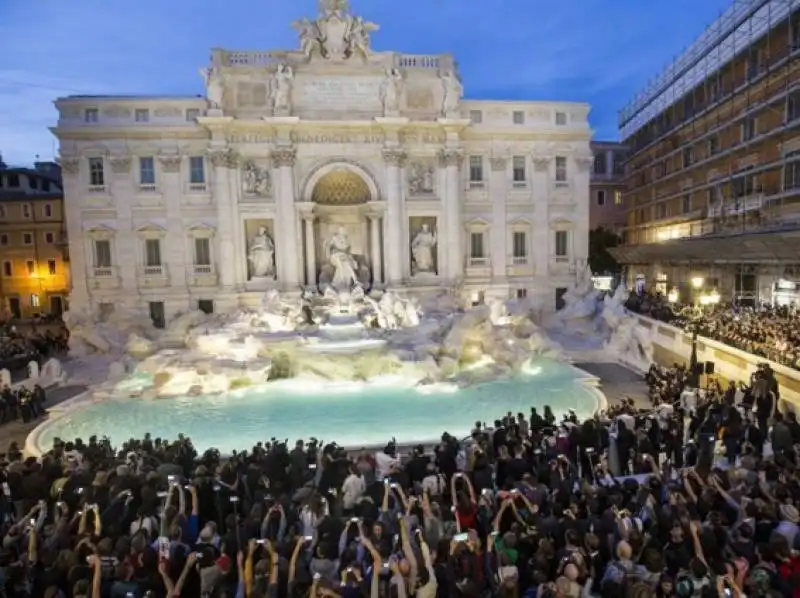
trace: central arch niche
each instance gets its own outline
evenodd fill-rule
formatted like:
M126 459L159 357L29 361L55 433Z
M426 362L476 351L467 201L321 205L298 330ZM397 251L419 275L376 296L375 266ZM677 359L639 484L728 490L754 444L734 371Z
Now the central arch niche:
M311 199L314 204L325 206L344 206L364 204L372 200L372 194L370 188L361 176L347 168L325 173L315 184L312 192Z

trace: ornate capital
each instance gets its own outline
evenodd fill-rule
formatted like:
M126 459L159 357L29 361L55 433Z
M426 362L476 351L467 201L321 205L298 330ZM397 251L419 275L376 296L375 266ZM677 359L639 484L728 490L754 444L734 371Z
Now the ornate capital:
M490 160L491 170L499 172L505 172L507 164L507 158L503 157L491 157Z
M238 154L228 147L224 149L213 150L208 152L208 156L211 162L214 167L233 168L237 168L239 163Z
M594 162L593 156L589 155L579 155L574 158L577 168L579 172L587 172L592 166Z
M441 163L444 167L454 166L459 167L463 160L464 155L462 151L450 149L446 149L441 151L439 155Z
M182 156L174 154L164 154L158 156L158 160L162 168L165 173L176 173L180 171L182 160Z
M550 156L534 155L533 160L535 170L539 172L546 172L551 164L553 158Z
M293 167L296 159L296 148L292 147L280 147L275 149L269 154L273 165L278 168L286 166L287 167Z
M73 176L78 174L80 169L80 158L76 156L62 156L59 161L62 171L64 174Z
M131 162L131 157L128 155L113 155L109 157L109 161L113 174L126 174L130 172Z
M385 161L388 166L394 166L400 168L404 167L407 158L407 154L404 150L398 149L384 149L382 153Z

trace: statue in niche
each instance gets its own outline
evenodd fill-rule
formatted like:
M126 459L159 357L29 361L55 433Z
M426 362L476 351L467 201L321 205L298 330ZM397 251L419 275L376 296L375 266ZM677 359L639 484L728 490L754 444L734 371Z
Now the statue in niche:
M357 261L351 252L351 247L344 227L340 226L337 229L325 243L324 248L329 264L334 270L331 284L337 291L348 290L359 284L358 272L359 268Z
M398 69L392 68L387 71L382 87L382 99L385 116L398 113L400 106L400 100L403 84L403 79L402 75Z
M262 197L269 196L271 189L271 180L268 168L259 168L252 160L248 160L243 167L244 178L243 183L245 194Z
M251 266L251 278L262 278L267 277L274 278L275 271L274 264L274 255L275 249L273 241L269 236L265 227L259 227L256 235L251 239L248 254L248 260Z
M423 224L411 242L411 249L413 260L414 270L414 274L421 273L432 273L435 271L434 264L434 254L437 241L435 232L431 231L428 224Z
M271 83L272 95L271 99L273 104L275 114L288 114L291 108L291 99L294 74L292 69L289 65L281 64L273 76Z
M419 163L414 163L410 169L409 184L409 192L413 195L417 195L430 194L434 192L434 176L435 172L433 166L429 164Z
M219 69L215 67L202 69L200 72L204 80L206 88L206 96L210 109L222 110L222 106L224 90L224 81Z
M459 110L459 103L463 92L463 88L456 74L452 70L442 74L441 77L444 89L444 93L442 105L442 114L445 118L457 115Z

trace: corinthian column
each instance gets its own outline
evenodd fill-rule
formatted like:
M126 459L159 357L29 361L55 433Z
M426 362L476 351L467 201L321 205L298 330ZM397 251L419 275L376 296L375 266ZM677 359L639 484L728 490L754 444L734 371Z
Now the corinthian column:
M314 218L313 214L304 214L303 217L305 224L305 242L306 264L306 283L308 287L316 286L317 282L316 277L316 263L314 231Z
M460 183L459 170L464 154L459 150L447 149L442 151L440 155L442 164L445 170L444 214L446 237L444 245L445 251L445 262L446 266L445 275L451 281L461 278L463 274L464 256L465 248L462 239L462 228L460 202Z
M293 167L295 163L296 151L294 147L278 147L271 154L272 163L278 172L277 182L276 221L275 231L276 251L276 263L279 281L285 289L294 290L299 286L299 252L297 237Z
M214 178L213 191L214 199L217 210L217 220L220 264L218 268L220 284L225 290L234 286L235 269L233 265L235 261L234 240L234 227L232 219L233 209L232 203L233 199L229 191L229 168L236 165L236 155L230 149L218 149L209 152L209 158L213 166Z
M380 251L380 233L379 229L380 221L380 216L377 214L370 214L369 217L371 229L370 233L371 251L372 273L374 283L382 283L382 257Z
M404 166L406 155L404 151L397 149L385 149L383 153L387 170L387 187L386 192L387 202L385 224L385 249L384 253L386 264L386 279L389 287L399 284L402 279L403 252L407 250L402 241L403 200L402 195L400 169Z

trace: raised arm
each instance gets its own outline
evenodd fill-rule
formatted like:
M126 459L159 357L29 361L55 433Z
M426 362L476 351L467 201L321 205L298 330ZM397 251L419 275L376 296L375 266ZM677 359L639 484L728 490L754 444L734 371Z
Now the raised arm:
M174 587L174 595L179 596L189 574L197 560L197 555L195 552L191 552L187 555L185 564L177 581Z

